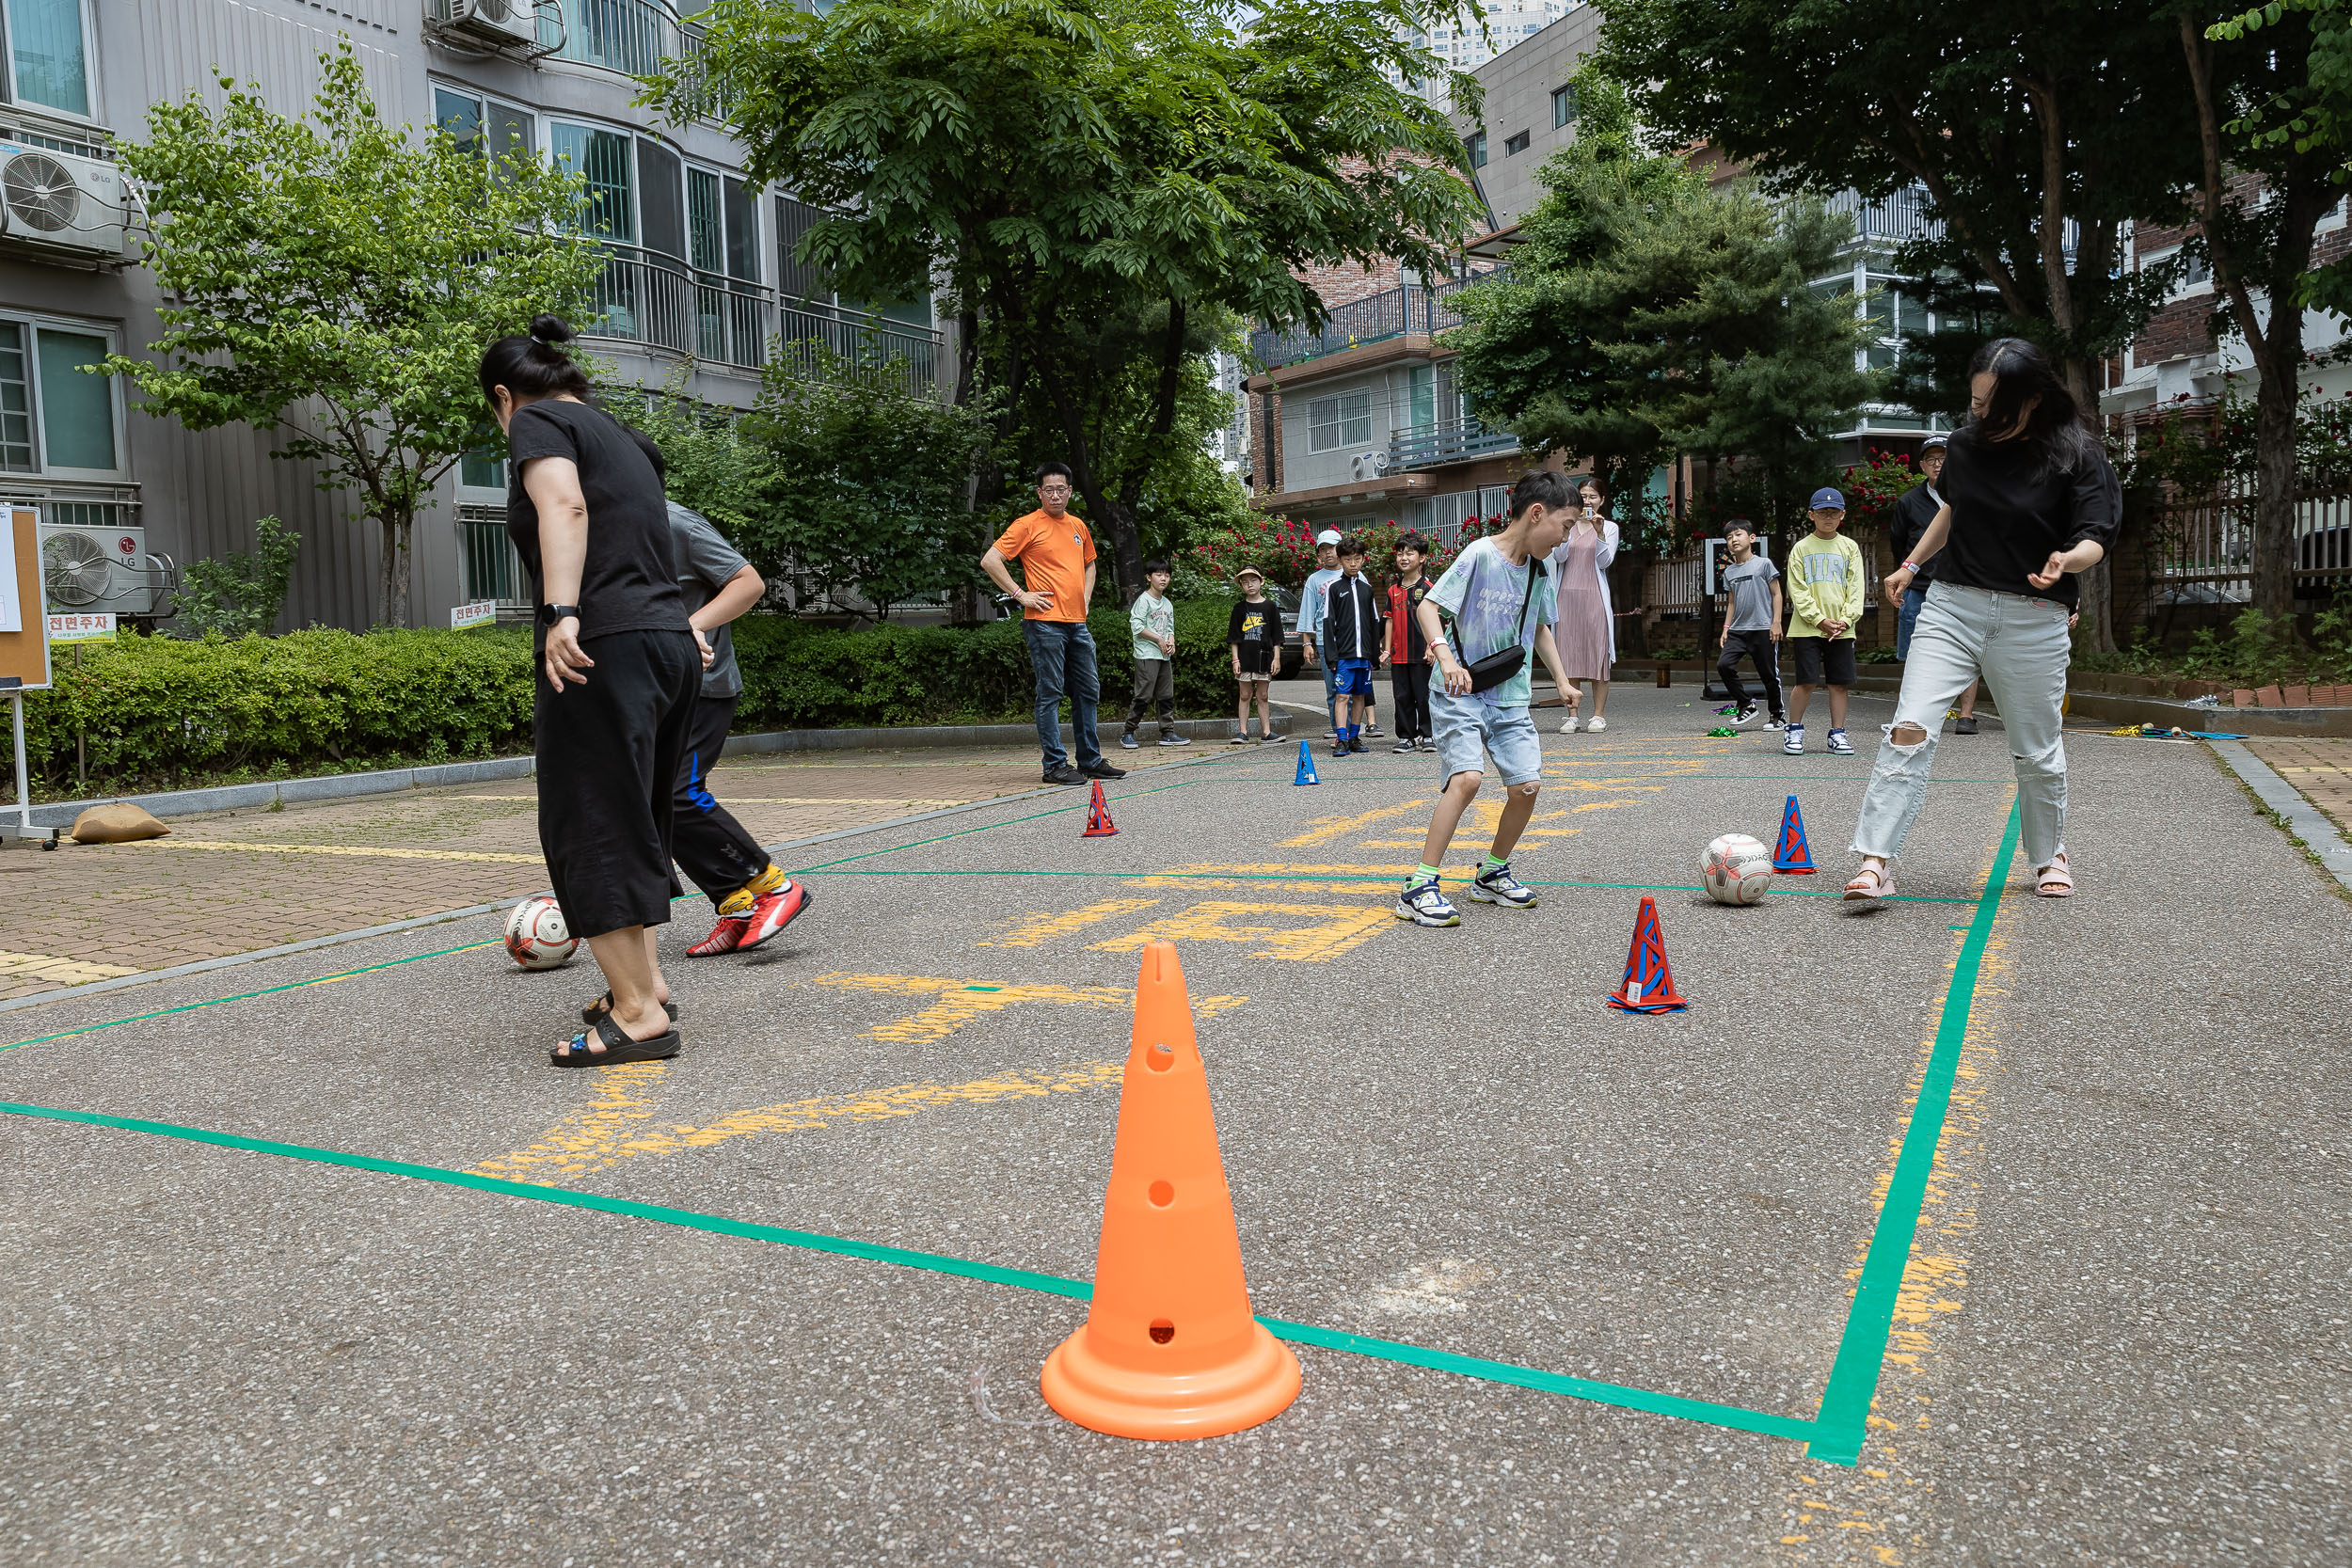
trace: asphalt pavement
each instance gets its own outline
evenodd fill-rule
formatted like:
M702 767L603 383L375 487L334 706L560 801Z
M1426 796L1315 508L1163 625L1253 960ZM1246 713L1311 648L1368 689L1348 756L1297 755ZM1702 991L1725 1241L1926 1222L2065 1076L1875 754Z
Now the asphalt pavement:
M545 1053L598 985L589 965L520 973L486 917L8 1014L6 1101L161 1124L158 1131L0 1114L0 1169L15 1222L0 1234L0 1540L11 1563L2342 1563L2352 1552L2344 1434L2352 1375L2344 980L2352 908L2201 747L2073 737L2074 900L2037 900L2005 860L2013 795L2000 731L1946 739L1897 902L1865 913L1835 897L1884 702L1855 702L1859 758L1783 757L1776 736L1713 739L1695 692L1624 688L1603 736L1546 734L1546 791L1515 868L1543 898L1524 912L1466 903L1460 928L1424 931L1386 912L1427 820L1434 758L1317 755L1320 786L1293 785L1295 748L1217 749L1110 787L1117 836L1083 839L1084 795L1000 801L807 851L814 911L754 956L686 960L709 911L689 899L662 940L688 1046L674 1063L558 1072ZM1067 1294L828 1250L828 1237L1083 1282L1091 1273L1139 948L1175 940L1189 981L1257 1312L1307 1329L1301 1399L1253 1432L1174 1446L1102 1437L1051 1415L1037 1369L1086 1310ZM1730 830L1771 840L1793 792L1822 873L1731 910L1695 891L1701 847ZM1637 1018L1607 1009L1644 893L1656 898L1685 1013ZM1467 871L1500 797L1492 786L1446 863Z

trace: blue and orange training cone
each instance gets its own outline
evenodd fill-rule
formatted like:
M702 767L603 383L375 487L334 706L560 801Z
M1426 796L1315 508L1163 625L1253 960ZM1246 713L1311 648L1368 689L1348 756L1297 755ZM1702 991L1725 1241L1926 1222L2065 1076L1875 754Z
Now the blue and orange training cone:
M1788 799L1773 858L1773 871L1785 875L1815 875L1818 869L1810 859L1797 797L1791 794Z
M1086 827L1082 836L1110 836L1117 832L1108 811L1101 781L1093 782Z
M1301 740L1297 768L1294 782L1295 786L1318 785L1320 782L1313 764L1310 741Z
M1619 988L1606 999L1609 1006L1621 1010L1650 1014L1686 1010L1687 1002L1675 991L1653 895L1643 895L1625 973Z

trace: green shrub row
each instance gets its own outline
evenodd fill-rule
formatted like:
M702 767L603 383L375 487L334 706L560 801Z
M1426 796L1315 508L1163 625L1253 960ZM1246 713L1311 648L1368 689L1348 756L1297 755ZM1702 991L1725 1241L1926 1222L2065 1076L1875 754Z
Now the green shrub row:
M123 634L116 642L54 650L56 689L26 696L30 766L52 792L74 783L79 736L92 788L127 792L230 774L284 774L365 763L432 762L529 751L534 674L527 627L426 629L356 634L319 627L275 638L178 640ZM1033 713L1031 672L1019 623L1005 620L976 629L891 626L849 632L779 617L751 616L735 626L745 685L738 729L828 728L1020 721ZM1232 711L1232 690L1223 639L1231 602L1213 599L1178 606L1178 703L1183 717L1217 717ZM1108 608L1093 613L1106 725L1115 723L1131 691L1132 656L1126 611Z

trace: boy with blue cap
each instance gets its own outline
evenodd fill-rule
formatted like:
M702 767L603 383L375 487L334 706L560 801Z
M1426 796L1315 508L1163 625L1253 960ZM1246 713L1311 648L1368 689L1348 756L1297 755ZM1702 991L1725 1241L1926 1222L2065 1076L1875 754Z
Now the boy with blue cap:
M1856 677L1854 629L1865 606L1864 562L1858 546L1839 533L1846 515L1846 502L1837 488L1825 486L1814 492L1807 508L1813 532L1791 546L1786 563L1789 621L1788 636L1795 669L1783 752L1792 755L1804 753L1804 718L1815 685L1829 685L1831 716L1826 750L1841 757L1855 754L1845 729L1850 689Z

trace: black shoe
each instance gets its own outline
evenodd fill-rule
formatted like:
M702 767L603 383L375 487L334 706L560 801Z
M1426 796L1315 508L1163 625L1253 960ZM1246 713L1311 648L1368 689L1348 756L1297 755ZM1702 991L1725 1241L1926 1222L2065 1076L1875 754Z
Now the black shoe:
M1954 727L1955 735L1974 735L1979 733L1979 724L1975 716L1963 716L1957 719Z
M1083 779L1101 780L1113 780L1127 777L1127 770L1113 766L1104 759L1080 770Z
M1351 737L1347 750L1353 753L1363 753L1368 752L1369 748L1361 735Z
M1087 776L1072 766L1067 763L1043 772L1042 782L1049 784L1067 785L1081 785L1087 782Z
M1346 757L1349 753L1349 748L1346 742L1343 740L1334 740L1331 750L1331 756L1336 759Z

